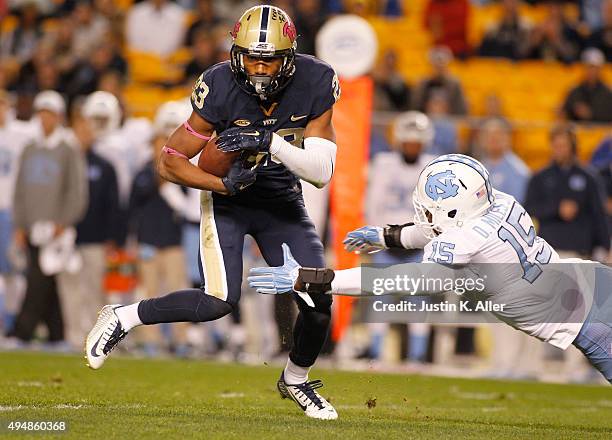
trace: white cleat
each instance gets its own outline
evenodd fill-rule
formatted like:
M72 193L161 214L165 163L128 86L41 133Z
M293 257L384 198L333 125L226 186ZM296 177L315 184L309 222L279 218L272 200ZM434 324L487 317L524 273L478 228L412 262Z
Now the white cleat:
M110 353L121 340L125 337L127 333L123 328L114 310L121 305L106 305L99 311L97 321L93 328L89 333L85 342L85 357L87 361L87 366L93 369L99 369L104 363Z
M282 399L290 398L302 409L307 417L323 420L334 420L338 418L338 414L332 405L315 390L323 386L321 379L294 385L290 385L285 382L283 373L277 383L277 387Z

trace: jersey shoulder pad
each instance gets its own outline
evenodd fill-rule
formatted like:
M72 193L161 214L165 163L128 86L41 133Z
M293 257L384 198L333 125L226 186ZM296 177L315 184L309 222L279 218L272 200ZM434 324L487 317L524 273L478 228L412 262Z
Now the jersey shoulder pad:
M194 111L203 118L214 125L223 119L224 114L223 111L225 107L228 95L235 84L229 63L230 62L226 61L214 65L202 73L195 83L191 96L191 103Z
M341 91L338 76L330 65L312 56L298 54L295 61L296 69L296 80L307 85L309 93L312 93L314 100L310 116L310 120L316 118L332 107L337 102L340 97Z

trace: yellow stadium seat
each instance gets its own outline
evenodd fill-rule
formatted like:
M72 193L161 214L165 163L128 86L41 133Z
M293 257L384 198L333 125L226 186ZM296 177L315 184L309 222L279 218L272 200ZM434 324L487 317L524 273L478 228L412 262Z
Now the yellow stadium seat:
M150 53L141 52L129 48L126 52L126 58L130 66L130 72L131 78L134 82L147 83L170 83L179 81L182 77L183 73L178 63L172 61L172 58L167 60Z

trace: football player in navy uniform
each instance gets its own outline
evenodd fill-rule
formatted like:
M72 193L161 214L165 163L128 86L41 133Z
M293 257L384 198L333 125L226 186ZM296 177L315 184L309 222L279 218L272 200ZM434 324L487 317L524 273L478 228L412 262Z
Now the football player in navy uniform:
M323 246L306 211L302 197L300 179L319 187L325 186L332 177L337 149L332 121L332 108L340 93L338 79L331 67L314 57L296 54L296 29L288 15L277 7L265 5L248 9L236 23L231 33L233 41L230 60L211 67L197 79L191 98L193 111L189 119L169 137L158 167L160 175L170 181L201 190L201 231L200 258L203 283L201 289L188 289L126 306L109 305L104 307L86 341L86 357L91 368L100 368L110 352L130 329L138 325L185 321L200 322L215 320L230 313L238 304L241 290L243 241L245 234L252 234L269 266L279 266L284 262L280 244L288 242L301 266L324 267ZM322 294L296 294L294 296L300 311L294 327L294 342L287 364L277 384L281 397L293 399L307 416L320 419L337 419L336 410L315 390L323 385L320 380L308 381L308 373L326 340L331 316L331 296ZM235 161L226 177L220 178L205 172L188 161L201 151L214 132L218 135L217 146L222 151L241 151L241 157L251 159Z

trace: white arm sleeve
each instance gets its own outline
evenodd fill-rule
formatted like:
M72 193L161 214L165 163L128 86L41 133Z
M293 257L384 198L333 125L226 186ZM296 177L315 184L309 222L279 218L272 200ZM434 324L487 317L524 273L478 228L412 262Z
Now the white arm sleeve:
M422 249L428 244L430 240L424 234L421 228L415 225L410 225L402 228L401 232L400 239L402 246L406 249Z
M318 188L324 187L331 179L335 164L337 147L335 143L326 139L317 137L309 137L304 139L304 149L297 148L286 141L274 132L270 149L270 153L281 162L293 173L300 178L312 184Z
M332 286L331 295L363 296L370 296L366 293L362 293L361 288L361 268L359 267L343 270L336 270L334 279L331 284Z
M336 270L334 279L331 285L331 295L357 296L375 296L392 294L403 295L433 295L448 292L457 278L468 279L474 279L474 274L461 268L458 269L433 263L426 263L398 265L381 268L368 268L366 276L374 282L374 286L362 286L362 271L360 267L343 270ZM391 281L390 291L384 289L377 291L378 287L384 286L383 280ZM377 287L376 280L382 281Z

